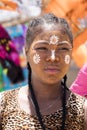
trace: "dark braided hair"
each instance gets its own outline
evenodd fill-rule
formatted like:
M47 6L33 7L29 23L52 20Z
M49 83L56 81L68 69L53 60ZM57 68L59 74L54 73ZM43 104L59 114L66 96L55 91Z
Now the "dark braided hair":
M68 88L66 85L67 77L66 74L63 79L65 79L63 80L65 81L60 83L64 86L63 91L62 104L63 109L62 118L62 123L61 130L64 130L65 128L65 123L67 111L66 108L66 99L67 91L65 91L69 89Z
M51 29L55 30L56 29L58 25L62 25L65 32L69 37L71 44L72 46L73 42L73 37L71 29L69 25L65 19L63 18L59 18L54 15L55 14L49 13L47 14L46 14L42 16L32 19L29 23L29 24L26 35L26 47L29 48L29 46L33 41L36 35L40 34L40 32L45 30L46 28L47 30L47 26L51 25ZM31 83L31 68L28 62L28 68L29 72L28 79L29 88L33 102L35 107L36 113L40 123L43 130L46 130L44 123L44 121L42 119L42 115L41 115L39 106L34 92L33 87ZM64 88L63 89L62 105L63 109L62 118L62 123L61 130L65 130L65 123L67 110L66 109L66 96L67 92L66 90L68 89L66 85L67 77L66 75L65 75L62 82L60 83L62 84Z
M36 97L31 83L31 68L29 64L30 63L27 64L29 72L28 75L28 80L29 88L31 95L34 105L36 112L38 118L40 123L43 130L46 130L42 120L42 115L41 115L38 103L36 99Z

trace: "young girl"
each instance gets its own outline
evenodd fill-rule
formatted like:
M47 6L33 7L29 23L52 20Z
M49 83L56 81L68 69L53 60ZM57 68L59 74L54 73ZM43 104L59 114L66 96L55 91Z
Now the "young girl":
M71 59L73 42L73 38L71 30L66 20L62 18L57 18L54 14L45 14L42 16L32 19L29 23L28 29L26 35L26 40L25 49L27 66L29 71L28 84L27 86L12 90L1 93L1 103L0 107L1 111L1 130L84 130L82 129L87 130L87 106L85 102L85 99L79 96L74 94L69 91L66 85L67 77L66 75L68 71L70 64Z

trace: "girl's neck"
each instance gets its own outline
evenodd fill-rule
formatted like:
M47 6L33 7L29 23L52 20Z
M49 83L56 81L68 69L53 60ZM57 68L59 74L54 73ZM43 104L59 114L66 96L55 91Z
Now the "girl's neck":
M56 84L43 84L39 82L39 83L32 82L32 84L35 94L37 98L37 100L41 99L39 100L43 99L42 100L46 99L44 100L49 99L47 100L51 99L54 99L59 96L61 96L62 90L63 92L63 86L62 88L61 82L60 82Z

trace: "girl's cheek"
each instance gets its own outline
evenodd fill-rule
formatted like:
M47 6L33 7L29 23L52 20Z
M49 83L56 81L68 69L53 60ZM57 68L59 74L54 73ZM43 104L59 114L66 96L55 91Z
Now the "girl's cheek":
M39 64L41 59L39 54L35 53L37 54L34 54L33 58L33 62L36 64Z

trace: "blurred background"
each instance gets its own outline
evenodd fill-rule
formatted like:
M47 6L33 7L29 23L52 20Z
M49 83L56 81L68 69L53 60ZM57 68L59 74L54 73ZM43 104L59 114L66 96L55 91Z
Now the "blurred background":
M52 12L56 15L60 17L63 17L67 19L72 28L74 39L73 51L71 65L68 73L68 77L67 86L69 87L72 83L77 75L77 74L79 70L87 61L87 0L61 0L63 1L57 0L0 0L0 91L3 91L16 88L27 84L27 75L26 60L24 53L25 36L29 20L33 18L43 14L46 12Z

